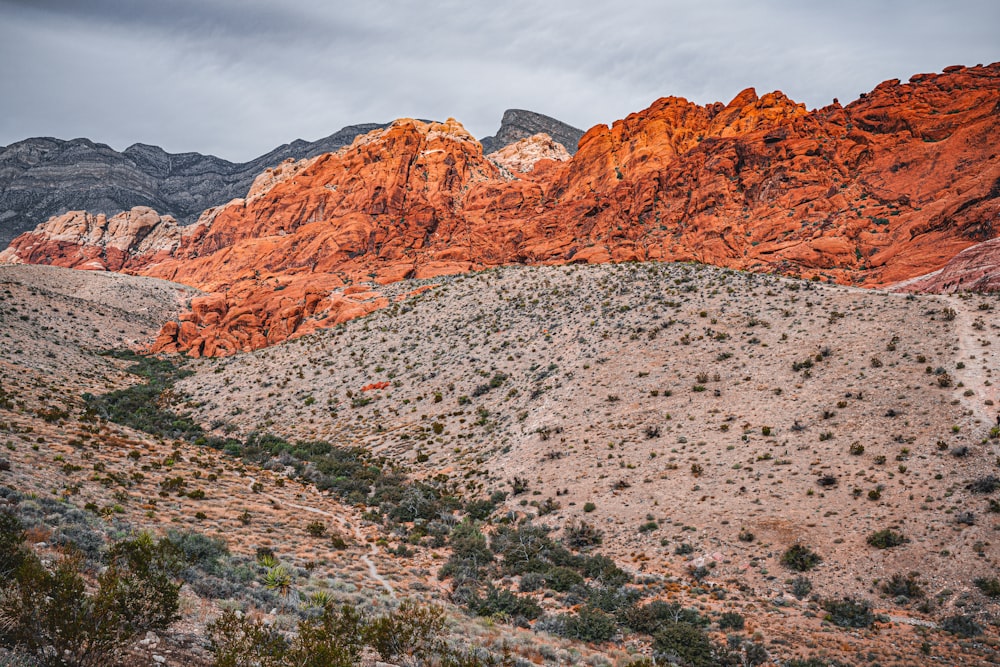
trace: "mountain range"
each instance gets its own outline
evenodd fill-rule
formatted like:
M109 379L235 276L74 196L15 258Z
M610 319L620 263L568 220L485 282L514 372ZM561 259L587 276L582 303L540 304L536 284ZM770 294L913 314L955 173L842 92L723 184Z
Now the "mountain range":
M0 260L126 272L178 281L210 293L193 301L190 314L166 324L154 349L216 355L256 349L364 314L387 304L377 287L408 278L427 278L509 264L596 263L630 261L686 261L863 286L891 286L940 270L961 251L994 238L1000 207L1000 63L996 63L885 82L853 102L810 111L778 91L760 96L749 88L729 102L702 106L677 97L666 97L610 126L598 125L585 133L572 157L542 134L522 139L504 149L505 161L483 155L483 146L454 119L441 123L402 119L361 136L336 152L284 163L259 175L245 197L204 212L196 224L185 227L149 208L136 208L112 218L77 212L56 218L15 240ZM996 266L994 254L986 253L986 266Z
M174 154L152 145L137 143L120 152L106 145L83 138L64 140L48 137L29 138L0 148L0 247L5 247L15 237L54 216L73 210L83 210L96 214L114 215L137 206L149 207L174 218L182 225L193 223L204 210L243 196L259 173L288 159L298 160L336 151L367 132L385 128L387 124L365 123L345 127L327 137L314 141L295 140L247 162L237 163L195 152ZM583 132L549 117L524 110L507 110L496 136L482 139L487 153L497 150L518 139L545 131L573 152Z

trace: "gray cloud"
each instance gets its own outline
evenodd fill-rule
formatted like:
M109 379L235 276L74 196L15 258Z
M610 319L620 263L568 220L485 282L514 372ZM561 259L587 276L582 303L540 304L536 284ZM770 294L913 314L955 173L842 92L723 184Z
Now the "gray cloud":
M316 139L351 123L390 120L397 117L458 118L476 136L492 134L505 107L525 108L545 113L585 129L643 109L661 95L680 95L701 103L727 101L744 88L778 89L811 107L826 105L835 96L846 102L888 78L997 59L995 28L1000 24L1000 4L990 0L810 3L773 0L752 3L715 0L696 2L637 0L626 4L575 0L484 2L473 0L420 3L406 1L332 2L305 0L285 4L259 0L164 0L138 3L130 0L35 0L20 2L0 1L0 90L4 90L0 129L0 145L31 136L88 137L120 149L138 141L158 144L171 151L197 150L236 160L248 159L294 138Z

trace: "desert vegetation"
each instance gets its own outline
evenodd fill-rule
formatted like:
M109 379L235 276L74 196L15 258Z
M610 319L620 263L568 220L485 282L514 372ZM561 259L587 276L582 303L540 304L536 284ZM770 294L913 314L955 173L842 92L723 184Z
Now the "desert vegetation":
M121 643L117 656L186 655L192 664L222 663L271 648L282 665L310 652L343 660L454 664L649 664L652 660L694 664L922 664L929 655L975 663L995 654L995 523L998 489L993 406L985 404L996 369L980 328L956 329L979 318L985 331L996 324L979 300L891 295L697 266L628 264L596 267L526 267L436 279L437 286L359 320L258 352L219 360L142 357L122 343L155 332L155 326L106 305L86 309L103 338L85 351L68 311L82 318L83 306L55 290L21 279L0 284L7 345L0 350L0 485L29 539L16 548L53 568L71 568L92 600L115 544L140 539L177 557L166 580L177 589L179 621ZM399 629L422 618L443 618L443 624L394 654L377 640L378 628ZM351 643L333 639L343 623L357 630ZM41 655L7 637L9 649ZM399 285L400 297L424 284Z

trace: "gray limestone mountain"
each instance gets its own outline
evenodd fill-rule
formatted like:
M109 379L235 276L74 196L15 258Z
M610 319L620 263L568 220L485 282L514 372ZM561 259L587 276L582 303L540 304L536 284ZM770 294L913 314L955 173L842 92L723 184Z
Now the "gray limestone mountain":
M513 109L508 109L504 113L499 130L496 135L481 139L484 154L489 154L517 141L541 133L545 133L564 146L570 155L575 155L580 138L584 135L584 131L545 115L523 110Z
M5 247L17 235L56 215L75 209L111 215L139 206L148 206L165 215L172 215L182 224L193 223L204 210L245 195L256 176L265 169L274 166L288 158L302 159L334 151L352 142L355 137L387 125L370 123L346 127L327 137L313 142L298 140L281 146L249 162L235 163L213 156L194 153L171 154L156 146L136 143L120 153L106 145L81 138L67 141L53 138L31 138L0 148L0 248Z

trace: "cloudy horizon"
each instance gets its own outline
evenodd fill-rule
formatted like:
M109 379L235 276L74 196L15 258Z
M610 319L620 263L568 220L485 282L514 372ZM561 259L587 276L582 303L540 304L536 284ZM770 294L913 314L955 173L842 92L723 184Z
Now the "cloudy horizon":
M987 64L1000 59L995 30L1000 23L1000 4L990 0L849 2L820 6L784 0L748 3L719 0L697 2L633 1L624 11L611 11L609 3L557 0L542 5L522 0L488 4L476 1L340 3L306 0L284 7L262 0L166 0L159 2L44 0L0 2L0 82L6 92L0 124L0 147L34 136L85 137L121 150L134 143L156 144L173 153L195 151L244 162L294 139L317 140L351 124L390 121L398 117L457 118L477 138L495 133L504 109L519 108L542 113L585 130L641 110L661 96L677 95L701 104L729 100L746 87L780 91L811 108L853 100L882 81L957 65Z

